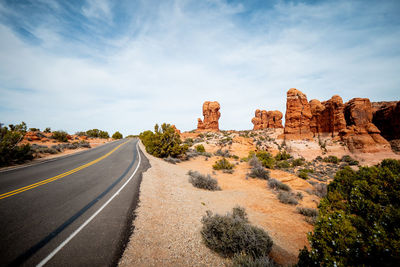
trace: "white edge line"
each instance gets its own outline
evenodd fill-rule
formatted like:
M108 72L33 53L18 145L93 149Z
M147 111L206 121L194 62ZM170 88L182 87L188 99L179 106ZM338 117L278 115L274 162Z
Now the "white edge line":
M119 190L112 195L109 200L105 203L89 218L78 228L66 239L55 249L45 258L36 266L40 267L43 266L50 260L66 245L87 225L109 204L122 190L130 181L136 173L140 165L141 161L140 150L139 152L138 146L138 142L136 147L138 152L139 158L139 162L134 172L133 173L125 183L121 186Z

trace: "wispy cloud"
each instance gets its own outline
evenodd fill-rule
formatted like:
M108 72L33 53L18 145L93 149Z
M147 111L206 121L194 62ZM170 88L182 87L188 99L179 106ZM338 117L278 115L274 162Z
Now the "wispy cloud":
M36 127L64 128L72 132L93 127L106 129L110 131L121 130L126 134L150 128L157 122L170 122L185 130L194 129L201 112L202 101L215 99L221 103L221 127L225 129L250 129L254 110L258 108L285 110L286 91L292 87L301 88L310 98L327 99L337 93L347 100L354 97L369 97L373 100L399 99L400 71L400 21L399 15L400 5L397 1L374 2L358 1L325 1L314 4L279 1L270 6L257 1L229 2L221 1L150 1L124 2L90 1L75 5L50 1L24 5L0 4L0 70L0 118L8 123L24 120ZM15 88L30 89L25 92Z

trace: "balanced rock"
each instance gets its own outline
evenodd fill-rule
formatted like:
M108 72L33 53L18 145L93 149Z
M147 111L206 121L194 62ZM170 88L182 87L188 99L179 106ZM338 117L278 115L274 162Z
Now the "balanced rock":
M384 150L389 150L390 147L389 142L380 135L380 130L372 123L373 113L372 105L369 99L365 98L354 98L345 104L344 114L345 116L347 127L346 129L341 130L340 134L342 139L351 151L372 152L376 152Z
M219 125L218 121L221 115L219 111L220 109L220 104L216 101L205 101L203 105L203 114L204 118L202 121L199 117L198 122L197 130L204 130L219 131Z
M287 98L285 120L285 126L284 130L285 138L290 139L312 139L311 124L311 120L312 116L311 109L310 105L305 94L295 88L291 88L287 93Z
M261 110L257 109L255 112L255 117L251 120L254 125L253 130L257 130L271 128L283 128L282 124L282 120L283 114L279 111L271 111Z

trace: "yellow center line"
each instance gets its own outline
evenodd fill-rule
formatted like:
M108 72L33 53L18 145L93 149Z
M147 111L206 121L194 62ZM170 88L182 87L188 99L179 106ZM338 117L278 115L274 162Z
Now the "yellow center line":
M78 171L88 167L108 157L109 156L119 148L123 145L130 141L127 141L119 145L106 154L97 159L76 168L53 177L44 180L27 186L22 187L6 193L0 195L0 199L3 199L23 192L40 186L57 180L74 173Z

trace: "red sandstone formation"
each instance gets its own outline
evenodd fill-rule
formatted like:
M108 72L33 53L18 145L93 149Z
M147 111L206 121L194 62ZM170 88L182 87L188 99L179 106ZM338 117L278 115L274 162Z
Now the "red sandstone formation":
M40 140L42 139L38 136L37 136L36 132L27 132L24 137L24 139L30 141L35 141Z
M283 116L281 112L276 110L277 111L271 111L261 110L257 109L255 112L255 117L251 120L254 125L253 130L257 130L271 128L283 128L282 123L282 118Z
M312 133L310 127L312 115L311 110L310 104L308 103L306 95L300 91L292 87L287 93L287 99L285 119L285 126L284 130L285 138L292 139L312 139Z
M312 132L316 135L327 133L333 137L338 135L340 131L346 128L346 121L344 115L344 106L343 101L341 97L335 94L331 99L327 101L321 102L315 99L310 101L310 104L312 116L310 126Z
M347 128L342 130L340 133L342 140L345 141L348 147L351 151L374 152L382 150L388 150L390 146L387 140L382 137L379 130L372 122L373 115L372 110L372 106L370 100L366 98L354 98L345 104L344 114L346 120Z
M174 128L175 132L179 134L180 136L181 132L181 131L177 129L175 125L170 126L173 128Z
M203 112L204 120L198 119L198 125L197 129L200 130L204 130L219 131L219 126L218 121L221 115L219 111L220 109L220 104L216 101L213 102L209 101L205 101L203 105Z
M381 132L382 136L388 140L400 139L400 101L392 101L390 102L376 102L372 103L373 111L373 122L378 128Z

